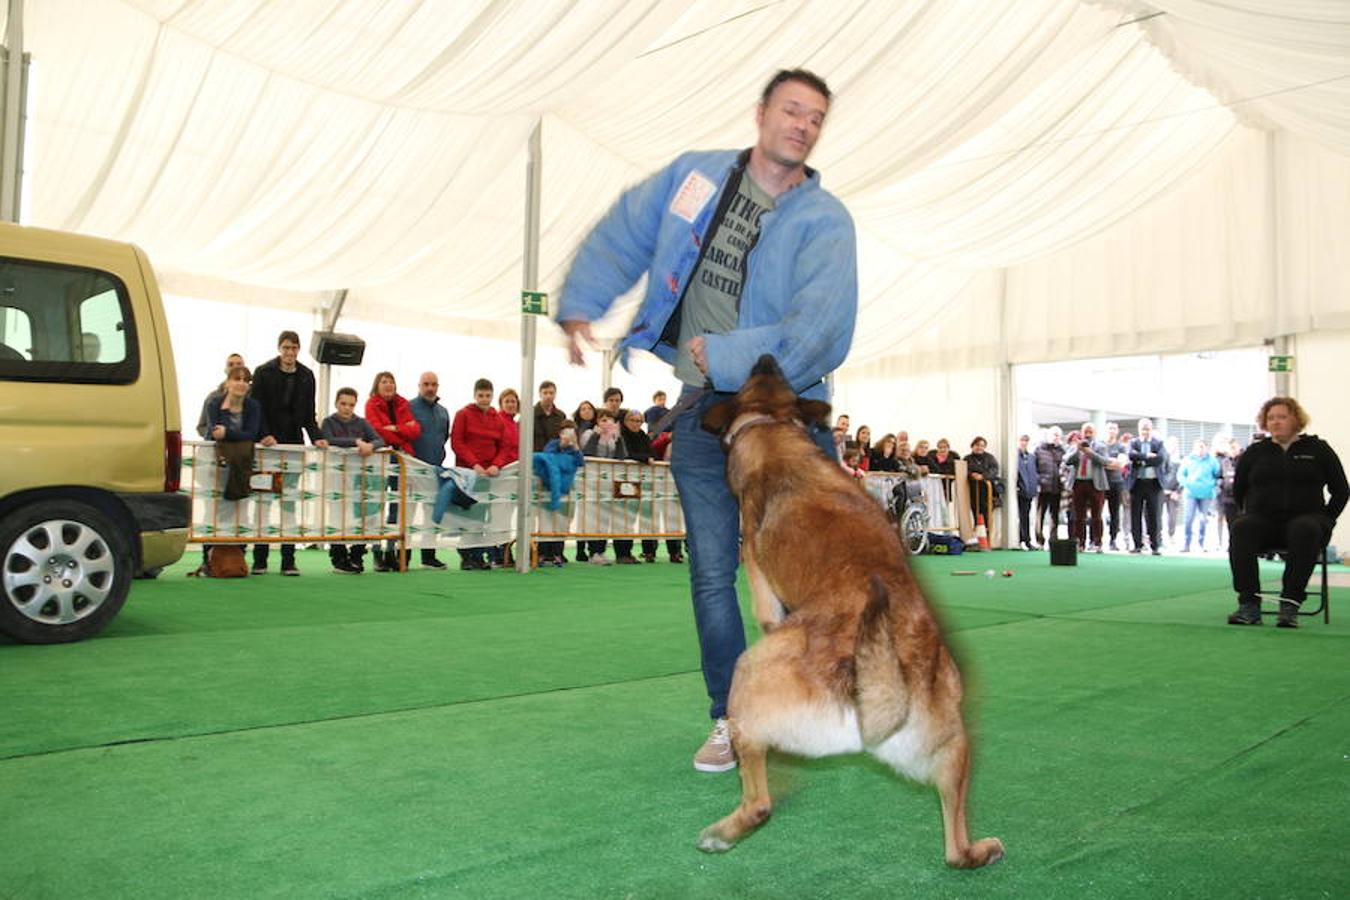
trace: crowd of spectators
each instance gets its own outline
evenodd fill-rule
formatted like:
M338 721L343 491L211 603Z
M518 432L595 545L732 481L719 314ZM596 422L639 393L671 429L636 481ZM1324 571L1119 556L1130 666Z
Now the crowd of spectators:
M1030 434L1019 436L1016 471L1007 474L1007 483L1014 487L1018 513L1017 546L1024 550L1048 549L1051 539L1072 539L1082 552L1185 553L1227 550L1232 521L1239 511L1234 492L1238 463L1246 447L1229 433L1219 433L1212 443L1196 439L1184 455L1177 437L1156 435L1151 419L1135 422L1136 431L1124 431L1117 422L1106 422L1101 436L1095 423L1088 422L1066 435L1059 426L1047 427L1034 443ZM862 424L851 435L849 416L840 414L833 427L840 464L853 475L882 471L917 479L931 474L949 476L942 484L950 502L957 460L965 459L972 513L987 522L1003 502L1005 479L985 437L974 437L964 458L946 438L911 441L907 431L888 432L874 439L870 427Z
M1100 439L1091 421L1065 435L1058 425L1046 429L1037 444L1026 433L1019 437L1014 485L1018 512L1018 546L1024 550L1044 549L1063 533L1083 552L1124 551L1160 555L1165 547L1181 553L1224 549L1239 510L1235 487L1244 446L1227 434L1216 436L1213 446L1197 439L1183 456L1177 438L1160 436L1145 417L1133 434L1108 421ZM251 460L251 445L300 444L351 449L364 456L389 447L436 467L447 463L490 478L518 459L520 396L512 387L499 392L483 377L473 383L472 400L453 412L442 404L437 373L422 372L413 397L401 396L394 372L378 372L364 401L352 386L336 390L333 411L317 424L314 374L297 360L301 342L294 331L279 336L276 356L250 370L239 353L227 356L224 381L204 400L196 430L203 439L217 441L223 459L242 446L245 464ZM569 417L557 403L556 384L541 382L533 418L533 451L644 463L667 459L672 431L661 422L667 411L665 392L657 392L646 410L625 408L622 389L606 388L599 406L582 399ZM880 471L912 479L939 474L949 502L960 455L946 438L913 441L904 429L875 438L866 424L850 434L850 417L840 414L833 430L839 464L858 478ZM975 436L965 457L971 511L977 522L986 524L1003 501L1005 479L985 437ZM614 539L611 560L608 540L577 540L573 560L599 565L656 562L658 541L642 540L640 558L634 555L634 540ZM461 570L497 569L506 566L506 547L459 549ZM357 544L329 547L331 565L336 572L362 574L367 547ZM374 570L391 571L411 563L409 551L400 562L393 542L372 551ZM540 565L561 566L568 562L562 540L538 543ZM251 573L265 574L271 561L269 543L253 546ZM294 544L280 545L280 574L298 576ZM433 547L420 550L421 566L446 569ZM684 562L683 542L669 539L666 549L670 562ZM227 478L227 500L245 496L248 488ZM209 574L209 548L203 548L202 574ZM387 522L397 522L397 503L390 503ZM387 485L396 493L397 475Z
M1019 546L1023 549L1043 549L1063 532L1080 550L1101 553L1109 550L1160 555L1165 547L1183 553L1225 549L1228 530L1238 510L1234 497L1234 482L1243 444L1226 434L1217 435L1212 446L1204 440L1195 440L1188 455L1182 455L1178 438L1157 436L1151 419L1139 419L1136 433L1122 431L1118 423L1108 422L1100 439L1092 422L1065 435L1059 426L1047 428L1040 442L1033 447L1029 435L1019 437L1017 492L1019 508Z
M520 393L509 387L497 394L491 381L482 377L473 384L472 400L453 412L442 403L437 373L422 372L416 394L409 399L400 393L394 372L378 372L363 403L355 387L340 387L335 392L333 412L318 425L315 404L316 383L312 371L297 360L301 344L295 331L283 331L278 338L277 356L250 370L241 355L233 352L225 361L225 380L204 399L196 429L200 438L217 442L220 456L228 446L244 447L243 471L251 465L252 445L303 444L350 449L364 456L388 447L439 468L451 458L454 466L489 478L519 459ZM647 409L625 409L622 389L608 388L599 407L583 400L569 418L557 404L556 384L541 382L533 419L533 452L580 453L590 457L647 463L667 458L671 434L661 421L667 411L665 392L658 391ZM608 540L578 540L574 560L598 565L654 563L659 545L656 540L642 540L640 558L633 554L633 540L613 540L614 559L607 558ZM506 565L506 547L459 549L461 570L501 569ZM335 573L358 574L365 572L366 545L330 545L330 562ZM410 550L400 562L393 542L371 550L374 571L395 571L412 563ZM562 566L567 563L562 541L542 541L538 544L540 565ZM270 543L253 546L251 572L258 576L269 571ZM280 574L298 577L294 543L280 545ZM446 569L433 547L420 550L420 565L433 569ZM684 563L683 541L666 541L667 558L673 563ZM210 547L204 547L201 567L193 574L210 575ZM386 521L397 522L397 503L389 503ZM237 500L248 493L241 487L225 497ZM398 490L397 474L387 480L391 493Z

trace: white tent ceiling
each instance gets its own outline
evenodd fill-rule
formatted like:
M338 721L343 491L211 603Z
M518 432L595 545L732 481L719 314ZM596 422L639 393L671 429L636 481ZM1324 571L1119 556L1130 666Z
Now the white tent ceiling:
M1342 0L1113 2L941 0L722 0L576 0L28 0L24 34L33 62L25 222L130 239L144 246L172 285L242 284L280 303L306 302L310 292L347 288L349 314L434 327L515 329L523 241L525 145L532 127L542 121L545 148L541 288L556 291L579 239L621 189L687 148L749 145L755 95L775 68L802 65L824 74L838 95L813 163L853 212L859 227L862 309L850 365L884 357L987 274L1063 251L1123 220L1213 159L1247 126L1277 128L1342 154L1350 153L1350 4Z

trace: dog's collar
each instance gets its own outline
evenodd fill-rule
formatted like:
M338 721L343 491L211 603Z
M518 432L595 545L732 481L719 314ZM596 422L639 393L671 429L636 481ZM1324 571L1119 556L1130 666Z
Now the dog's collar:
M757 426L776 423L791 424L801 428L805 427L801 422L795 419L780 419L770 415L761 413L756 415L739 417L723 436L722 441L724 447L729 451L737 437L744 431Z

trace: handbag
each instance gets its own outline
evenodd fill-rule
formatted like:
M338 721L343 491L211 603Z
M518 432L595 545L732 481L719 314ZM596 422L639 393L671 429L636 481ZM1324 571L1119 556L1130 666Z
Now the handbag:
M233 578L244 577L249 574L243 547L235 545L217 545L210 548L208 554L208 566L211 577L220 578Z

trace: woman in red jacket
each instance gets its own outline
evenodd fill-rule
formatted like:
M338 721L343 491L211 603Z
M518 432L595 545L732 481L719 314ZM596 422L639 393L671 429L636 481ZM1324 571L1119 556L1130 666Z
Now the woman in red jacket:
M498 395L498 410L503 426L503 441L506 451L506 463L517 461L519 457L519 427L518 418L520 403L519 395L514 388L507 388Z
M382 371L375 376L370 395L365 403L365 417L372 427L388 446L402 453L413 455L412 443L421 433L421 426L413 415L408 401L397 393L396 381L392 372ZM377 548L374 552L374 567L376 572L397 571L400 567L393 541L388 541L383 553ZM392 525L398 523L398 504L391 501L386 522ZM398 490L398 477L392 474L388 480L388 488L396 495ZM405 549L405 567L407 553Z
M393 374L383 370L377 374L365 406L365 417L386 444L401 452L413 455L412 443L421 433L421 426L413 415L408 401L397 393L396 382Z

